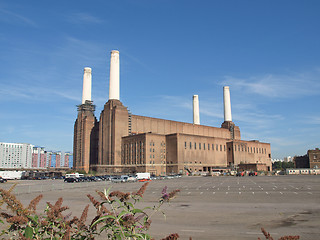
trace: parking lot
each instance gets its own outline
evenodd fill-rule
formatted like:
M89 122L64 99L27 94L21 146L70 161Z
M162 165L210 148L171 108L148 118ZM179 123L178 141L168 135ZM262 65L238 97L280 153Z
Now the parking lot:
M157 240L171 233L178 233L182 239L189 239L189 235L194 239L251 239L264 238L259 228L264 227L276 239L284 235L300 235L300 239L318 239L320 232L320 176L264 176L240 177L225 176L221 177L186 177L152 181L147 189L142 206L153 206L161 195L162 187L167 186L169 191L176 189L182 190L165 210L166 214L166 219L160 214L154 214L150 232ZM96 197L95 190L102 190L111 186L113 190L119 190L125 192L137 191L143 183L138 182L132 183L91 182L65 183L61 180L45 180L41 181L31 180L19 180L1 184L2 188L9 188L14 182L18 183L14 191L22 202L26 204L35 196L41 193L45 196L38 209L44 209L46 201L55 202L61 195L64 200L64 205L70 206L70 210L75 216L80 216L83 209L89 202L85 194L89 193ZM89 216L94 216L94 209L90 206Z

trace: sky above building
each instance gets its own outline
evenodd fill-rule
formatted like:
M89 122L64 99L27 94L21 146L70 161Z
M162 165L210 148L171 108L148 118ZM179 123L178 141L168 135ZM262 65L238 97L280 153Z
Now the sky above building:
M0 0L0 105L0 142L28 143L43 146L48 150L73 151L73 128L77 113L77 105L81 104L83 73L84 67L92 67L92 99L96 107L96 115L99 120L100 113L108 99L110 52L118 49L120 53L120 99L133 114L192 123L192 95L199 94L200 110L200 124L219 127L223 121L223 86L230 86L233 122L240 127L242 140L256 140L271 143L272 158L282 158L289 155L304 155L308 149L319 147L320 113L318 105L320 101L320 1L275 0L255 1L236 0L206 1L171 0L153 1L146 0L108 1L59 0L51 1Z

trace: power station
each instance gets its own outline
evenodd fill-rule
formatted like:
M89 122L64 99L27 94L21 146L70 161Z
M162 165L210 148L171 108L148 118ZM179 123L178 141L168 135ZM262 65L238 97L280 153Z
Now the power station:
M98 121L95 116L95 107L91 99L91 89L92 79L91 68L84 68L82 104L78 106L78 114L74 127L74 169L87 171L92 170L101 173L124 173L149 172L154 175L185 174L196 172L209 172L232 169L271 171L271 148L269 143L263 143L256 140L250 141L241 140L240 129L232 122L230 91L228 86L223 87L224 121L220 127L205 126L200 124L199 103L199 95L193 95L193 123L188 123L135 115L130 113L120 100L120 66L119 51L112 50L111 54L109 88L109 99L105 104Z

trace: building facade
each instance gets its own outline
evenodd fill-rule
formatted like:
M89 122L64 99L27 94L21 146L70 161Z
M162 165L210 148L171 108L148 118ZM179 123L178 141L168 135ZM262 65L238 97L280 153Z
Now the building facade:
M0 142L0 168L31 168L32 164L32 157L33 145L24 143L10 143Z
M311 169L317 168L316 169L320 168L320 152L319 148L314 148L316 149L308 150L307 155L308 155L309 165Z
M272 171L270 144L257 141L247 141L241 140L240 128L233 123L231 113L231 107L229 87L224 87L224 121L220 127L205 126L200 124L198 96L194 95L194 123L188 123L135 115L131 114L119 99L119 71L119 51L112 51L110 65L109 100L105 103L98 122L94 115L94 106L88 88L91 92L91 69L88 77L88 68L85 68L83 80L83 93L82 104L78 106L78 115L74 127L74 157L73 165L76 170L92 170L103 173L122 173L149 172L156 175L175 174L183 174L193 172L210 172L214 169L225 168L233 168L241 164L250 164L266 171Z

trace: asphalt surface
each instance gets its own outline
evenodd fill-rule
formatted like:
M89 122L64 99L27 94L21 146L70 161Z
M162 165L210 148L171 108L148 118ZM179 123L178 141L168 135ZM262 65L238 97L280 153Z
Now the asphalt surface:
M157 205L163 187L167 186L169 192L177 188L182 191L171 201L170 205L164 205L165 217L159 212L153 215L150 233L156 239L160 239L172 233L178 233L182 239L217 239L264 239L260 229L265 228L276 239L286 235L299 235L301 239L319 239L320 233L320 176L274 176L240 177L223 176L219 177L186 177L175 179L155 180L150 183L145 193L143 202L139 206L152 206ZM44 197L37 210L44 209L47 201L54 203L59 197L63 197L65 206L69 206L72 214L80 217L85 206L90 203L86 195L90 194L98 197L94 190L102 190L110 187L114 190L129 192L137 191L143 183L132 183L88 182L78 183L65 183L61 180L12 180L0 185L3 189L7 189L14 183L18 183L14 191L18 198L25 206L36 196L41 193ZM95 212L92 204L89 210L89 218L94 216Z

